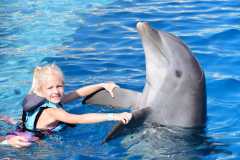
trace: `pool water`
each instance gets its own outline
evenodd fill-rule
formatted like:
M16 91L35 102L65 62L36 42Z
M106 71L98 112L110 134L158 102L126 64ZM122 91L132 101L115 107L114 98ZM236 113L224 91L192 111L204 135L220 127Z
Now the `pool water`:
M66 92L90 84L108 81L114 81L122 87L140 91L144 88L145 76L145 63L142 45L135 26L138 21L147 21L155 28L170 32L180 37L191 49L206 73L207 93L207 125L204 131L194 134L186 134L180 129L164 127L143 126L134 132L104 144L100 144L107 133L115 123L109 122L87 125L78 125L46 138L39 144L34 144L29 148L19 150L7 147L0 147L0 158L23 159L84 159L167 159L225 159L238 159L240 155L240 128L239 124L240 106L240 12L240 2L232 0L151 0L147 1L137 0L67 0L55 1L43 0L39 1L33 0L1 0L0 5L0 108L0 113L8 115L16 119L21 116L21 103L24 96L28 91L31 85L32 72L35 66L50 63L56 63L61 67L65 75ZM105 107L82 105L80 99L66 106L66 110L76 113L99 112L119 112L123 110L115 110ZM0 134L3 135L15 128L0 122Z

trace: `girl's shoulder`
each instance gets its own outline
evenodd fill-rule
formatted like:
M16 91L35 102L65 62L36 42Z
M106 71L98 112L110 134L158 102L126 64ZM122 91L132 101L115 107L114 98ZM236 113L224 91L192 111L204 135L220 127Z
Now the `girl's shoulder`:
M24 99L22 104L23 108L23 111L28 112L30 112L34 110L45 103L46 101L46 99L37 95L33 93L26 95Z

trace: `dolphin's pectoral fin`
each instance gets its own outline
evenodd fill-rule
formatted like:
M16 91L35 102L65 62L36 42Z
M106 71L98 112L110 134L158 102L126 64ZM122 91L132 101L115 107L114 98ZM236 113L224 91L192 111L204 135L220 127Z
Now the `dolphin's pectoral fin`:
M111 95L104 89L99 90L92 94L86 97L85 98L82 103L85 104L90 104L103 105L115 107L124 108L131 107L135 108L137 105L137 103L141 94L142 93L126 89L120 88L116 88L113 90L114 96L115 97L111 97Z
M112 128L112 130L108 133L106 137L102 142L102 144L107 142L114 138L127 134L123 132L129 129L131 129L134 133L134 129L135 131L137 127L142 126L143 123L149 114L151 110L150 106L145 108L139 109L132 112L132 118L128 124L126 125L125 125L121 122L120 122Z

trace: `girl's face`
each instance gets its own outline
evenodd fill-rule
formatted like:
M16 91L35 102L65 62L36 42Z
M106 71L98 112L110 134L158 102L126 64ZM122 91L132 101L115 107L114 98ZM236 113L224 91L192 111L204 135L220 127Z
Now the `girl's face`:
M64 83L62 77L60 77L57 73L53 73L50 75L48 75L44 83L44 84L41 85L41 92L42 96L48 100L49 101L53 103L57 103L61 102L61 100L64 94Z

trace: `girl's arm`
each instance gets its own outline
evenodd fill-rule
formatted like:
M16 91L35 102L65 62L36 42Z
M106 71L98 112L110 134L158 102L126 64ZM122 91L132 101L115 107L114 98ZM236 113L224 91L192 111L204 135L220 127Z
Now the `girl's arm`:
M46 109L46 110L49 115L57 121L59 121L72 124L85 124L102 122L107 121L120 121L125 124L127 124L130 120L132 117L132 113L125 112L121 113L97 113L79 114L81 115L76 114L72 114L67 112L62 109L50 108Z
M113 90L115 87L119 87L115 84L116 83L110 82L106 83L101 83L93 85L86 86L78 89L68 94L64 95L63 100L62 98L62 103L66 103L76 99L80 97L89 95L99 90L104 88L105 89L109 92L112 97L114 96L113 94Z

